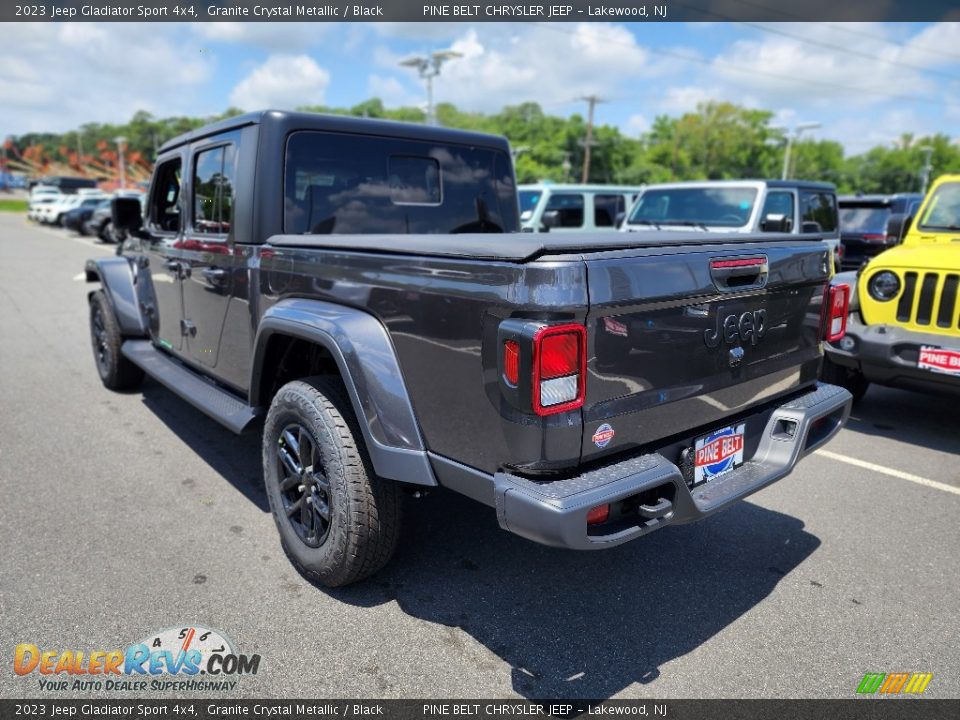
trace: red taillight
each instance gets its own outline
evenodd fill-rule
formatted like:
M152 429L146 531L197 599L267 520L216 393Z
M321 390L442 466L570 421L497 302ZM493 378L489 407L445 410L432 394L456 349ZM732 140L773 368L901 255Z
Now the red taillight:
M533 409L539 415L543 416L567 411L581 407L584 403L586 359L586 331L583 325L561 325L542 328L533 337Z
M829 285L825 298L827 302L825 330L825 339L829 342L835 342L839 340L845 335L850 293L850 287L845 284Z
M540 377L544 380L575 374L579 371L580 337L576 332L564 332L560 334L553 334L543 337L539 350Z
M603 505L597 506L588 511L586 520L588 525L594 525L603 523L607 521L609 517L610 507L608 503Z
M864 233L862 236L862 240L869 243L885 243L887 239L887 235L884 233Z
M504 343L504 351L503 364L505 377L508 383L514 386L518 385L519 377L519 346L517 341L509 340Z

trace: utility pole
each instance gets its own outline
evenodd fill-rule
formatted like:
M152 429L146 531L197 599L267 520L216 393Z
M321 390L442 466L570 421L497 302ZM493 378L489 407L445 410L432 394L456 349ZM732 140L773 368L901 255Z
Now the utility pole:
M920 179L921 181L921 194L925 196L926 195L930 174L932 170L931 159L933 148L930 146L923 146L919 148L924 155L924 164L921 169Z
M586 137L584 143L584 159L581 182L585 184L588 182L590 169L591 157L591 148L594 143L593 138L593 134L594 112L596 104L604 102L602 99L595 95L589 95L578 98L588 103L588 115L586 131Z
M127 141L125 137L120 136L114 140L118 147L119 165L119 179L120 189L126 189L125 159L124 155L125 151L125 145Z

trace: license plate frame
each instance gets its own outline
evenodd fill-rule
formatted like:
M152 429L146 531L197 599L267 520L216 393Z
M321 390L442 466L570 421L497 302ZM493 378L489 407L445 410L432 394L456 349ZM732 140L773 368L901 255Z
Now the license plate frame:
M743 464L745 445L745 423L719 428L695 439L693 450L694 460L694 485L699 485L730 472Z
M918 369L949 376L960 377L960 351L934 346L925 345L920 347L917 362Z

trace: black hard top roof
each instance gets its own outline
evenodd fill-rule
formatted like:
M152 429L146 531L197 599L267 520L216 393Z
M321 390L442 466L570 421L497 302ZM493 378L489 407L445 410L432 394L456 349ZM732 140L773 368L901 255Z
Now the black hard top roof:
M264 125L271 124L283 127L286 131L299 130L321 130L385 136L445 143L493 146L505 150L510 147L506 138L494 135L411 123L309 112L293 112L273 110L265 110L231 117L180 135L164 143L158 152L162 153L191 142L227 131L257 124Z
M815 181L801 180L761 180L771 188L796 188L818 190L835 191L837 187L832 183Z
M843 195L838 197L838 203L845 204L882 204L891 203L899 199L912 200L922 199L923 195L919 193L895 193L893 194L869 194Z

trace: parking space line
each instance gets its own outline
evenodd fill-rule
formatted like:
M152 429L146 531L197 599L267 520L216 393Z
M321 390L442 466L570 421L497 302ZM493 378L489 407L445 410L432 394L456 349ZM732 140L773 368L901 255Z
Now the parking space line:
M957 495L960 495L960 488L905 472L885 467L881 465L835 453L825 449L815 450L815 454L821 455L827 458L852 465L928 487Z

